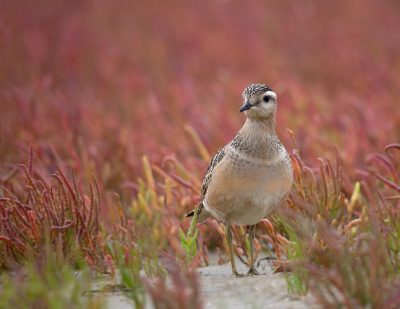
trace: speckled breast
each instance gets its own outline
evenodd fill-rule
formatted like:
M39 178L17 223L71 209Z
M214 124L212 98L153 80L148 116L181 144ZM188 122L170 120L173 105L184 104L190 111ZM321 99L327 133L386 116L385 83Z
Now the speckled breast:
M278 154L276 159L267 161L261 159L247 158L239 153L231 149L225 158L216 168L213 173L213 178L206 196L205 195L204 204L206 208L213 216L222 221L246 225L252 225L257 223L262 219L271 214L284 202L290 190L293 180L293 175L291 161L283 146L282 153Z

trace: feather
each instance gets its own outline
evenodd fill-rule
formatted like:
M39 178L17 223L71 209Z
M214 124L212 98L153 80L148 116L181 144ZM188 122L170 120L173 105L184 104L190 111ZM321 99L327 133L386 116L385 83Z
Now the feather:
M226 152L226 146L222 148L214 155L214 156L210 162L206 172L205 178L204 178L201 191L201 201L198 208L198 218L197 223L199 223L203 222L208 219L211 215L211 214L204 209L203 200L206 195L209 184L212 178L212 173L215 168L222 160L225 156ZM194 211L193 211L186 215L186 217L188 217L194 216Z

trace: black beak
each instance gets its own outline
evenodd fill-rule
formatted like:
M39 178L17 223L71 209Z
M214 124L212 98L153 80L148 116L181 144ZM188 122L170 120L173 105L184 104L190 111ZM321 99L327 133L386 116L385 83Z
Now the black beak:
M240 110L238 111L242 112L248 110L252 107L253 107L253 105L247 102L240 108Z

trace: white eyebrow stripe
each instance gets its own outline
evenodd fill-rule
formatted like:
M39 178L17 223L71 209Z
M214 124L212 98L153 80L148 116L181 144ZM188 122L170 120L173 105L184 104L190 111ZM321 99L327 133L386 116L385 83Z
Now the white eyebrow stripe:
M268 95L275 99L275 101L277 97L275 92L271 91L267 91L266 94L267 95Z

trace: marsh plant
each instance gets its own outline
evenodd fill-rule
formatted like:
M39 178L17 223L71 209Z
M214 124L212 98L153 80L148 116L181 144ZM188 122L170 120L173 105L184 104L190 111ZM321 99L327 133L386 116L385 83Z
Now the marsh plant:
M279 1L229 2L224 3L171 0L152 4L145 1L103 2L52 1L50 5L43 1L5 1L0 11L0 180L0 270L6 280L2 292L15 296L0 299L2 305L13 308L13 299L29 299L34 284L21 286L22 271L29 273L37 264L50 259L48 247L57 262L54 269L72 268L56 275L61 286L70 279L60 277L78 271L107 276L121 271L126 288L137 293L129 295L140 305L148 285L141 282L141 273L159 282L150 294L160 304L167 301L162 293L184 304L188 303L165 284L165 269L176 262L178 254L189 268L209 265L209 250L216 250L220 265L229 261L223 224L212 219L197 226L197 238L186 249L181 247L188 235L180 236L179 230L188 231L192 223L184 215L199 204L202 181L212 154L232 139L243 121L238 115L240 90L251 80L273 85L282 103L277 115L276 132L293 160L295 183L284 208L268 219L275 231L278 242L275 251L267 222L258 224L255 242L257 253L266 252L273 257L282 256L281 268L293 271L288 276L290 291L303 295L311 292L322 306L347 308L368 307L396 308L398 295L400 170L399 149L400 115L398 108L400 67L398 63L400 19L398 1L364 1L362 12L357 1L316 1L302 4ZM250 263L247 227L232 226L234 254L245 264ZM174 279L195 286L197 278L183 271ZM296 145L292 146L291 136L284 133L287 127L296 132ZM32 281L42 288L50 284L31 275Z
M275 222L281 229L282 234L287 240L281 241L284 253L290 262L285 265L294 272L286 278L292 292L305 296L309 290L326 309L336 305L342 308L397 308L400 304L398 296L400 292L399 243L399 199L400 187L396 184L399 174L394 165L391 155L385 156L377 153L373 156L379 164L378 168L384 167L384 169L371 171L370 185L365 181L355 183L352 194L348 200L342 190L343 173L336 154L336 167L327 159L326 163L320 158L319 180L318 185L314 172L302 162L297 152L292 156L295 169L295 183L286 208ZM399 145L390 145L386 150L399 147ZM388 178L380 174L385 172Z
M78 186L72 169L72 184L58 166L56 173L51 175L53 180L45 179L39 180L33 179L33 145L30 145L28 167L20 164L20 169L24 172L25 180L21 176L11 187L2 186L2 191L6 197L0 197L1 222L0 255L0 270L15 270L23 265L26 260L32 257L40 258L46 255L45 247L50 246L59 260L72 265L85 258L89 265L99 273L114 275L113 266L111 261L104 251L104 239L100 231L100 220L101 196L96 178L93 176L96 192L89 181L90 196L79 193Z
M53 252L50 243L45 248L45 253L38 258L31 257L29 260L25 261L23 268L18 268L11 273L3 273L1 277L0 298L0 308L29 309L27 308L38 309L65 308L78 309L88 308L89 309L101 309L106 307L105 299L95 298L90 294L92 278L90 271L87 269L81 273L79 281L76 277L76 269L69 264L63 264L55 252ZM89 293L83 297L81 296L85 291L89 291Z
M194 211L194 216L192 219L187 235L184 235L182 229L179 229L179 232L181 240L181 247L183 250L185 255L184 260L186 267L189 267L190 262L193 260L196 254L197 250L196 243L196 239L198 234L198 230L195 227L197 217L197 213L198 207L196 204ZM193 234L194 231L194 236Z

